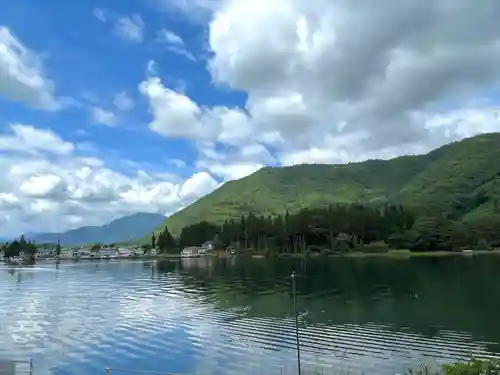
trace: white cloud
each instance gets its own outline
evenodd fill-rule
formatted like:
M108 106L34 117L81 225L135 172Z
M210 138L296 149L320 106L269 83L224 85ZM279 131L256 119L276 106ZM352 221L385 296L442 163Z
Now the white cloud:
M137 14L130 17L126 16L119 17L116 21L115 26L115 30L118 36L119 36L126 40L139 43L143 42L144 38L144 23L141 16Z
M180 192L180 196L184 198L189 198L193 199L209 193L219 184L214 180L211 175L206 172L200 172L195 174L182 185Z
M216 140L229 144L238 144L249 141L254 135L252 125L248 120L246 113L240 109L218 106L211 108L201 107L185 95L164 86L160 78L150 75L138 85L140 93L148 99L150 112L153 118L149 125L149 129L167 138L201 139L208 140Z
M43 198L64 192L66 188L64 181L59 177L55 175L51 174L45 174L47 175L31 176L26 180L22 183L19 190L28 196L35 197L39 197Z
M186 96L164 87L159 78L151 77L140 83L139 88L140 92L149 100L149 107L150 111L153 116L153 121L149 123L149 128L153 131L167 137L175 137L184 138L197 137L204 132L199 122L198 122L201 111L197 104L195 103Z
M237 146L228 148L223 150L217 150L213 143L207 142L199 145L200 157L196 164L197 168L208 171L213 175L218 177L226 181L242 178L251 174L257 171L266 165L272 165L276 164L276 160L266 147L258 143L250 143L241 147Z
M11 132L10 134L0 134L0 151L14 151L26 153L35 153L40 151L52 153L52 154L65 155L70 154L74 148L73 144L63 140L56 134L50 130L46 129L37 129L30 125L16 124L12 124L10 128Z
M114 96L113 103L115 107L122 111L128 111L134 108L135 104L133 100L130 97L127 92L123 91L118 93Z
M55 212L85 223L110 217L129 210L157 210L174 212L194 197L209 191L223 181L245 176L266 165L288 165L307 162L335 163L421 152L473 134L500 130L498 98L494 97L500 85L500 25L497 21L498 7L497 2L486 2L472 8L464 1L417 1L395 2L388 8L363 0L285 0L267 1L227 0L223 1L177 0L163 3L169 11L202 13L210 18L208 43L211 54L207 66L214 82L247 94L244 106L205 106L190 99L184 90L174 89L161 80L155 62L149 61L145 79L139 85L139 92L147 101L150 117L148 128L162 137L193 141L197 148L196 171L189 183L160 172L146 173L137 166L129 166L138 175L126 175L106 167L102 161L77 157L78 152L91 149L84 144L72 145L46 130L45 138L36 138L44 132L30 127L12 128L10 134L0 135L0 149L8 155L21 155L14 165L11 158L0 157L0 172L6 177L0 181L1 205L9 208L9 222L37 223L37 211ZM4 28L1 41L5 47L0 54L0 86L3 93L15 83L31 94L30 99L18 97L28 103L49 103L33 93L46 92L53 101L53 88L43 75L40 60L31 53ZM125 17L96 9L93 14L100 20L115 25L120 36L139 42L144 39L144 23L139 16ZM159 32L160 40L166 48L186 49L181 37L166 29ZM95 106L93 113L100 123L116 125L116 114ZM131 110L134 103L124 91L114 97L113 106L122 111ZM14 207L26 207L26 217L16 216ZM26 71L37 71L33 81L24 78ZM470 24L480 24L481 28L471 28Z
M214 55L208 65L215 81L248 93L247 108L254 133L263 131L285 141L272 144L281 148L283 161L348 161L368 155L383 156L428 149L476 132L472 124L462 123L461 128L442 121L430 127L429 119L443 114L437 109L456 104L449 112L464 117L456 108L467 106L470 99L497 89L500 83L500 27L496 15L497 3L487 2L471 9L465 1L400 2L388 8L368 1L316 1L296 0L256 1L229 0L223 2L210 23L209 45ZM329 150L328 143L346 147L348 151ZM482 107L481 111L491 113L494 109ZM470 24L482 24L480 29L471 28ZM482 129L499 129L492 125ZM340 140L353 141L344 145Z
M110 126L115 126L118 122L118 118L115 113L109 110L104 109L99 107L92 107L91 110L92 121L97 124L105 125Z
M195 57L187 50L183 40L180 36L169 30L165 29L160 29L157 33L157 40L158 42L166 45L168 50L174 53L178 54L187 58L190 60L195 61Z
M487 103L477 103L478 96L496 92L500 84L500 27L495 17L496 5L489 3L470 9L465 2L407 2L384 8L362 0L349 2L344 0L326 1L287 0L265 1L229 0L204 4L188 1L170 3L170 9L185 10L201 7L213 13L209 28L209 46L213 54L208 63L208 68L215 82L249 94L244 108L202 107L185 95L165 87L154 70L141 85L141 91L149 100L152 117L149 128L163 136L197 140L200 154L197 166L226 180L245 175L267 164L336 163L373 158L387 158L403 154L424 152L448 142L482 132L500 130L496 116L498 103L492 93ZM273 153L270 158L243 153L243 146L255 145ZM166 34L164 40L181 45L182 39ZM469 27L471 20L486 27L474 31Z
M164 214L170 214L187 205L215 188L218 183L208 172L193 173L192 177L183 179L166 173L149 173L143 170L133 169L127 163L127 170L131 173L126 175L108 167L103 161L96 158L78 156L78 147L71 143L63 140L54 133L24 125L14 125L10 134L0 135L1 151L7 150L9 154L0 154L0 206L4 214L0 218L0 236L30 231L63 231L75 226L86 225L100 225L117 217L136 212L160 212ZM7 144L15 144L20 146L5 148Z
M52 81L46 78L41 57L29 49L18 39L13 34L7 27L0 26L0 94L10 100L23 102L35 108L52 111L60 109L60 105L54 97L54 85Z

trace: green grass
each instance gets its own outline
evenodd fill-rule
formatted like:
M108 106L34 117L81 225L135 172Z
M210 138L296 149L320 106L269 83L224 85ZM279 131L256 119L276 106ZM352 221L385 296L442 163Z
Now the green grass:
M500 185L500 133L480 135L444 146L425 155L399 157L391 160L373 160L342 165L300 165L289 167L266 167L251 175L239 180L228 182L215 191L168 218L166 222L172 234L177 236L184 226L204 220L215 223L220 223L229 218L236 218L251 212L265 215L340 202L391 202L404 204L432 214L439 213L454 219L472 221L491 215L499 215ZM163 229L165 223L158 227L157 232Z

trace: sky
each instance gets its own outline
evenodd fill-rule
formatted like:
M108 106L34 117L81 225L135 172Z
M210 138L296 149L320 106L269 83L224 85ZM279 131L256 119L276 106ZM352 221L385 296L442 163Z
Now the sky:
M62 231L85 225L99 225L118 217L137 212L174 213L228 181L241 178L265 166L285 166L303 163L342 163L426 152L449 142L482 133L500 130L500 3L496 0L473 2L462 0L387 0L384 6L370 0L124 0L118 1L0 0L0 237L30 232Z

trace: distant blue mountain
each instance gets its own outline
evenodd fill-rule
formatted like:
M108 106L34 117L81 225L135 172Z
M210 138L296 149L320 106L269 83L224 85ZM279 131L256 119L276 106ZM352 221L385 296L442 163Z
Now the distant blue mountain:
M164 215L153 213L138 213L120 218L110 222L102 226L86 226L60 233L41 233L25 235L26 239L33 240L37 243L56 243L60 241L61 245L71 246L95 243L107 244L112 243L123 242L143 237L154 230L158 226L167 219Z

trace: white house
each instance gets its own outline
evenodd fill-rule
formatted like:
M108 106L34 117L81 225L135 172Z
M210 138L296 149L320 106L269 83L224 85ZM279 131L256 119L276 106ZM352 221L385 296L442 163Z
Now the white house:
M118 251L114 248L101 248L99 251L99 256L101 256L103 258L116 258L118 255Z
M191 246L192 247L187 247L182 250L181 253L181 257L198 257L203 253L200 253L200 249L199 247ZM204 253L206 253L205 251Z
M133 255L135 255L135 251L133 249L121 247L117 249L117 255L121 257L129 257Z
M52 257L56 255L56 250L54 249L37 249L37 251L35 257L38 259L43 258L47 258Z
M91 251L88 249L84 248L80 248L73 251L73 256L78 257L90 257L91 255Z

